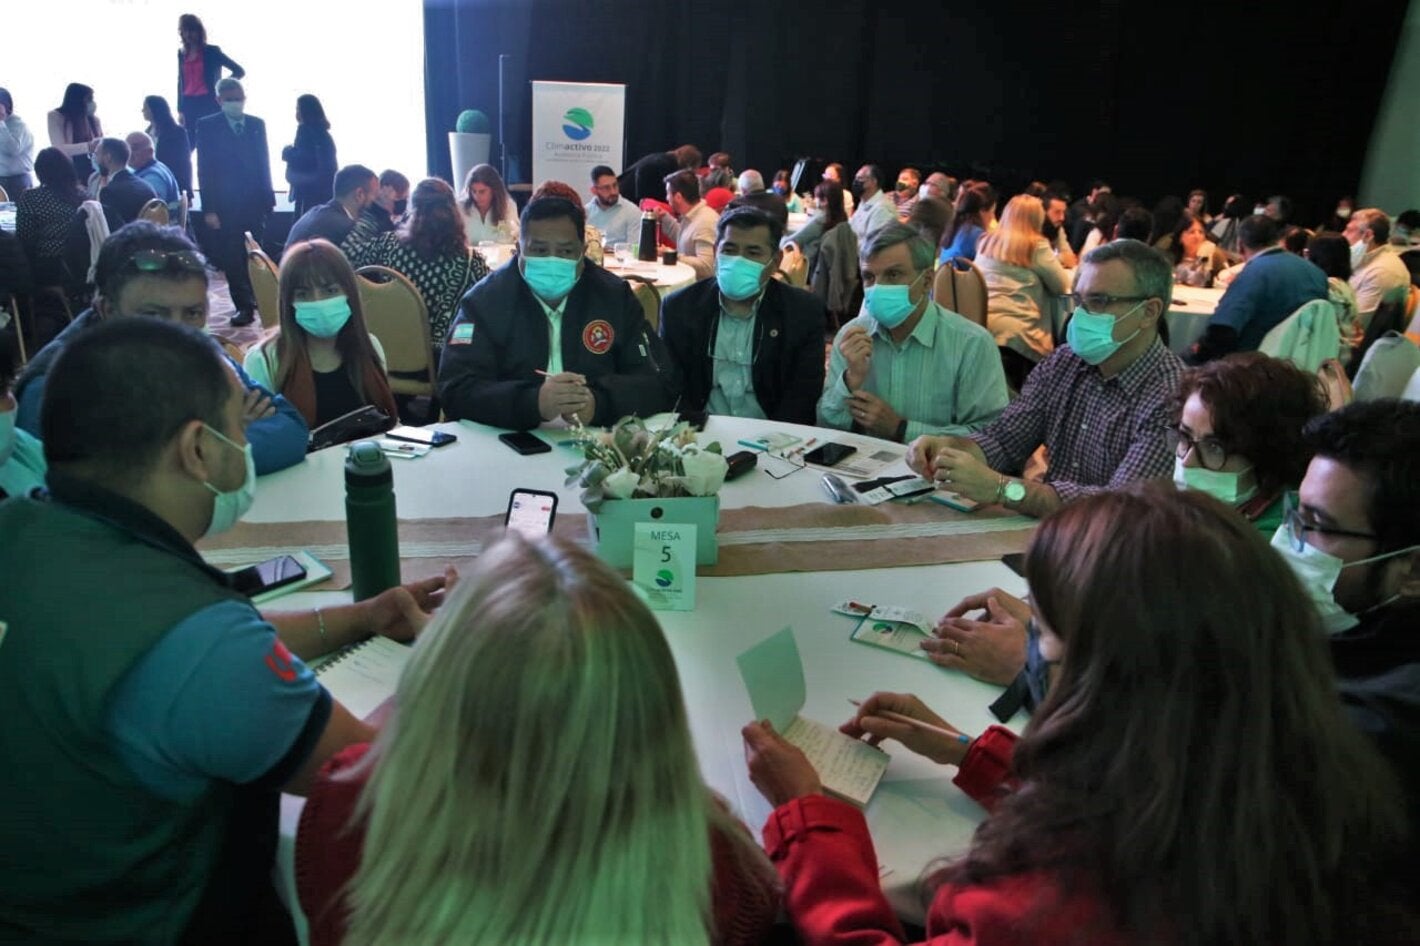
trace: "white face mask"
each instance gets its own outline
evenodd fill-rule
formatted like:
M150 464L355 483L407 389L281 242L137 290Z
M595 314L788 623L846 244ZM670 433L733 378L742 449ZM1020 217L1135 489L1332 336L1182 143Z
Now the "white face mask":
M1295 548L1288 527L1284 522L1272 537L1271 544L1283 557L1301 582L1308 596L1317 610L1328 633L1337 635L1359 624L1359 618L1344 609L1334 598L1334 587L1343 569L1380 561L1413 551L1420 546L1414 546L1348 563L1307 543L1299 553ZM1377 604L1368 610L1383 606L1394 600L1396 596Z
M1367 251L1367 243L1363 240L1350 245L1350 257L1351 265L1353 270L1360 266Z
M17 410L11 409L0 414L0 467L4 466L10 459L13 454L17 438L16 429L16 422Z
M245 468L244 481L238 489L227 492L221 491L207 481L203 483L215 496L212 518L203 537L214 536L230 529L250 508L255 498L256 476L251 444L240 446L210 426L203 424L211 433L230 446L244 452Z

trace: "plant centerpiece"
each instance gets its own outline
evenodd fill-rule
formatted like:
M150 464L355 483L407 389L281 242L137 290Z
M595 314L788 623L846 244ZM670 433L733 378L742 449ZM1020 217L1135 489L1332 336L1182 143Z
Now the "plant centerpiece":
M708 564L716 562L715 526L718 520L718 492L729 469L718 442L699 444L695 429L685 421L652 430L640 417L621 418L610 430L576 428L573 439L583 452L583 462L568 469L567 487L578 483L599 554L613 565L630 566L636 522L690 523L697 527L697 562Z

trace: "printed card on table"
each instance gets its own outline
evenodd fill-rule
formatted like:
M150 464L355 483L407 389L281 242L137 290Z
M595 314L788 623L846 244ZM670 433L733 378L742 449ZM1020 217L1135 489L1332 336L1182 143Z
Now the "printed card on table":
M696 554L697 527L689 524L636 523L633 554L633 584L643 591L649 607L656 610L691 611L695 606Z
M898 606L874 606L854 600L847 600L836 605L831 609L837 613L861 619L850 636L853 641L890 650L924 660L930 659L920 645L932 632L932 624L923 613Z
M826 791L861 807L866 805L884 774L890 757L881 750L841 733L835 728L801 716L806 694L802 663L791 626L785 628L739 655L737 663L757 719L767 719L780 735L803 751L818 773Z

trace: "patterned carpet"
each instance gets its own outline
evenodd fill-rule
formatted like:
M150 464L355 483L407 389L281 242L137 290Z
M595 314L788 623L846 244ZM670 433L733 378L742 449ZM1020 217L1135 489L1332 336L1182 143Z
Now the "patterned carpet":
M235 327L230 324L230 319L235 313L235 308L231 300L225 276L219 271L209 269L208 310L208 329L211 334L244 350L259 341L264 333L259 319L250 325L242 327Z

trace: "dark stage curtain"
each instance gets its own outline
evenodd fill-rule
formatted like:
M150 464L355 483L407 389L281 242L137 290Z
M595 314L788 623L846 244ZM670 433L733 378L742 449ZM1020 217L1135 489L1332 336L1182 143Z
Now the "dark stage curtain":
M530 79L627 83L627 161L683 143L732 153L736 170L753 166L769 174L803 154L855 165L875 160L892 176L904 164L986 176L1008 192L1033 178L1063 178L1079 189L1096 175L1147 201L1201 185L1219 205L1226 188L1254 196L1286 192L1297 202L1299 223L1313 224L1332 208L1339 193L1354 193L1408 0L1374 0L1364 8L1267 3L1249 6L1208 0L1182 6L1095 0L1050 5L1017 1L886 4L862 0L721 1L426 0L426 96L432 169L449 174L446 135L462 107L481 107L497 125L497 54L509 53L507 145L528 178Z

